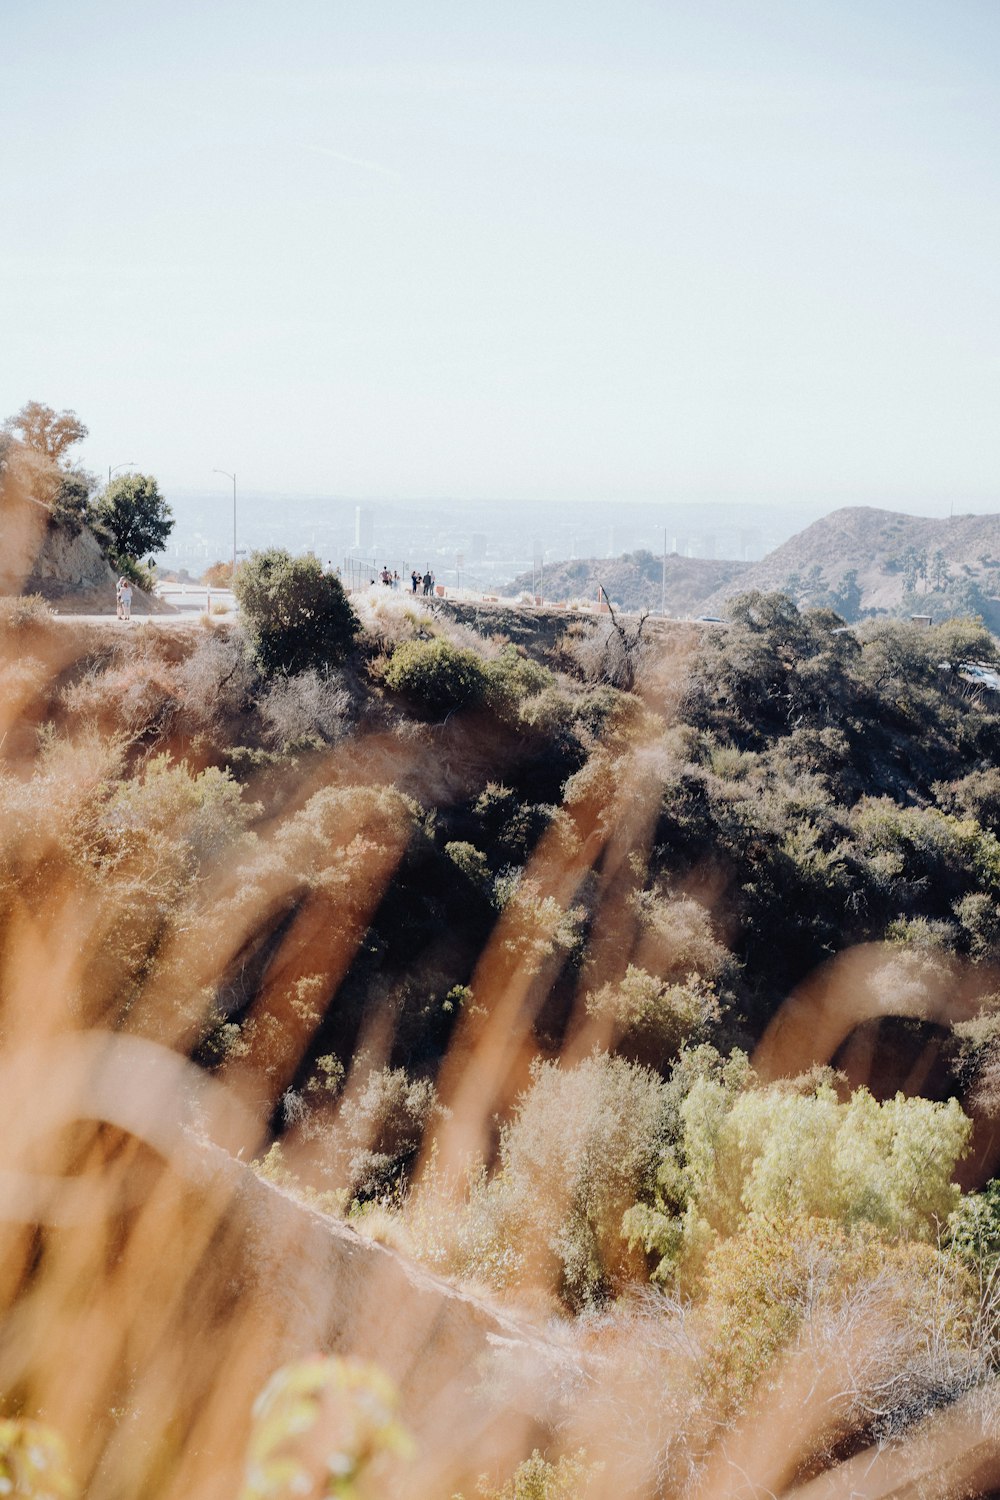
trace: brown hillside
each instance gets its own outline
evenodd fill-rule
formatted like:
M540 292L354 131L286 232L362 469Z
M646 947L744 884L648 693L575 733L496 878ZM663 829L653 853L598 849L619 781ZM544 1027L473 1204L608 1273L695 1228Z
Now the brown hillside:
M720 584L702 603L705 610L720 610L734 594L750 589L788 589L802 603L831 602L820 597L840 587L846 573L854 569L861 594L859 612L878 611L897 614L923 610L937 615L970 610L981 613L994 630L1000 625L1000 515L962 515L947 519L924 518L868 507L842 508L817 521L733 579ZM908 578L906 558L910 548L924 571ZM822 576L808 576L819 567Z
M629 610L650 609L659 610L663 593L663 558L646 550L609 559L580 559L545 566L540 591L546 600L593 600L601 584L615 603ZM678 618L698 613L707 595L724 588L738 593L741 579L749 565L740 561L691 558L672 553L666 556L665 591L667 613ZM521 574L511 586L511 593L532 591L532 575Z

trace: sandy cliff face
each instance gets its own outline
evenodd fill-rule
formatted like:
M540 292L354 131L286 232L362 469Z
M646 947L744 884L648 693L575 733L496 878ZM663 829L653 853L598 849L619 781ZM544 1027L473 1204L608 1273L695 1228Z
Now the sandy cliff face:
M26 593L38 593L54 604L64 600L77 604L86 599L106 607L114 607L116 576L93 534L85 528L75 536L60 528L47 528L21 589Z
M116 575L92 532L84 527L75 535L65 528L52 525L47 508L8 487L0 499L0 594L40 594L58 612L114 612ZM133 594L133 614L140 615L173 611L137 588Z

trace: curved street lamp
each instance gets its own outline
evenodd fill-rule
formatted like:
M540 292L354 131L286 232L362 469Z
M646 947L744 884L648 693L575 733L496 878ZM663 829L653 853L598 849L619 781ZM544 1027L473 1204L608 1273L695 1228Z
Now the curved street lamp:
M128 461L113 467L109 466L108 473L108 483L110 484L113 473L117 472L121 469L126 469L134 466L134 461Z
M213 472L221 474L231 479L233 486L233 541L231 586L235 588L235 582L237 558L237 547L236 543L237 533L237 496L236 473L215 468Z

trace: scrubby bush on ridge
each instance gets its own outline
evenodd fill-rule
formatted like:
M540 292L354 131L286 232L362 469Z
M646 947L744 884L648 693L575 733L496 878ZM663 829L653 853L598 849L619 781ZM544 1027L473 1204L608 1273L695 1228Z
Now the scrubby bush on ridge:
M294 558L279 548L254 553L238 570L234 587L251 650L262 672L269 676L279 673L290 675L312 668L324 668L342 661L351 647L359 625L338 578L324 572L317 558Z

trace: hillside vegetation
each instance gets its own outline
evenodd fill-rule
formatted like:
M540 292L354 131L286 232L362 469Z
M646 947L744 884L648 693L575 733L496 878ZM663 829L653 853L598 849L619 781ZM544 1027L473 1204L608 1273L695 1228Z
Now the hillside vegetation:
M730 1464L776 1494L827 1469L879 1465L919 1425L923 1473L940 1463L935 1433L961 1428L965 1453L993 1426L1000 1210L994 1130L1000 1072L1000 697L962 679L960 661L997 662L993 637L967 618L926 630L890 620L845 633L839 616L756 591L731 603L729 630L546 617L505 639L499 618L387 597L349 611L333 580L315 581L338 626L328 652L300 595L308 654L287 658L295 612L276 614L285 560L273 553L248 565L244 626L71 634L36 601L4 600L0 612L0 954L9 1067L4 1166L41 1184L9 1242L1 1309L21 1330L18 1409L62 1431L96 1494L285 1494L217 1478L247 1436L254 1385L288 1353L281 1320L304 1324L275 1253L259 1271L252 1326L239 1320L252 1196L231 1185L213 1214L200 1169L179 1188L163 1166L180 1115L190 1142L218 1141L271 1184L452 1283L512 1308L524 1329L475 1395L461 1337L422 1363L418 1283L359 1267L350 1310L325 1303L323 1346L388 1363L419 1443L343 1436L355 1465L384 1475L368 1494L623 1497L733 1482ZM98 1108L92 1062L76 1095L67 1045L106 1036L169 1057L156 1088L123 1075ZM308 1411L372 1412L368 1374L298 1376ZM104 1288L124 1345L95 1340L83 1286ZM96 1219L54 1185L83 1173L104 1206ZM47 1053L56 1079L42 1117L25 1110ZM215 1330L181 1380L176 1361L199 1325ZM166 1309L150 1341L142 1287L155 1285ZM71 1382L45 1340L48 1328L73 1352Z
M691 558L670 552L665 559L645 549L615 558L601 559L578 559L567 562L546 564L540 579L533 580L547 599L595 601L599 588L604 588L612 601L630 611L645 609L659 610L665 594L667 614L681 618L698 613L704 600L718 590L737 583L749 565L741 562ZM531 592L533 575L526 573L516 578L510 587L510 593Z

